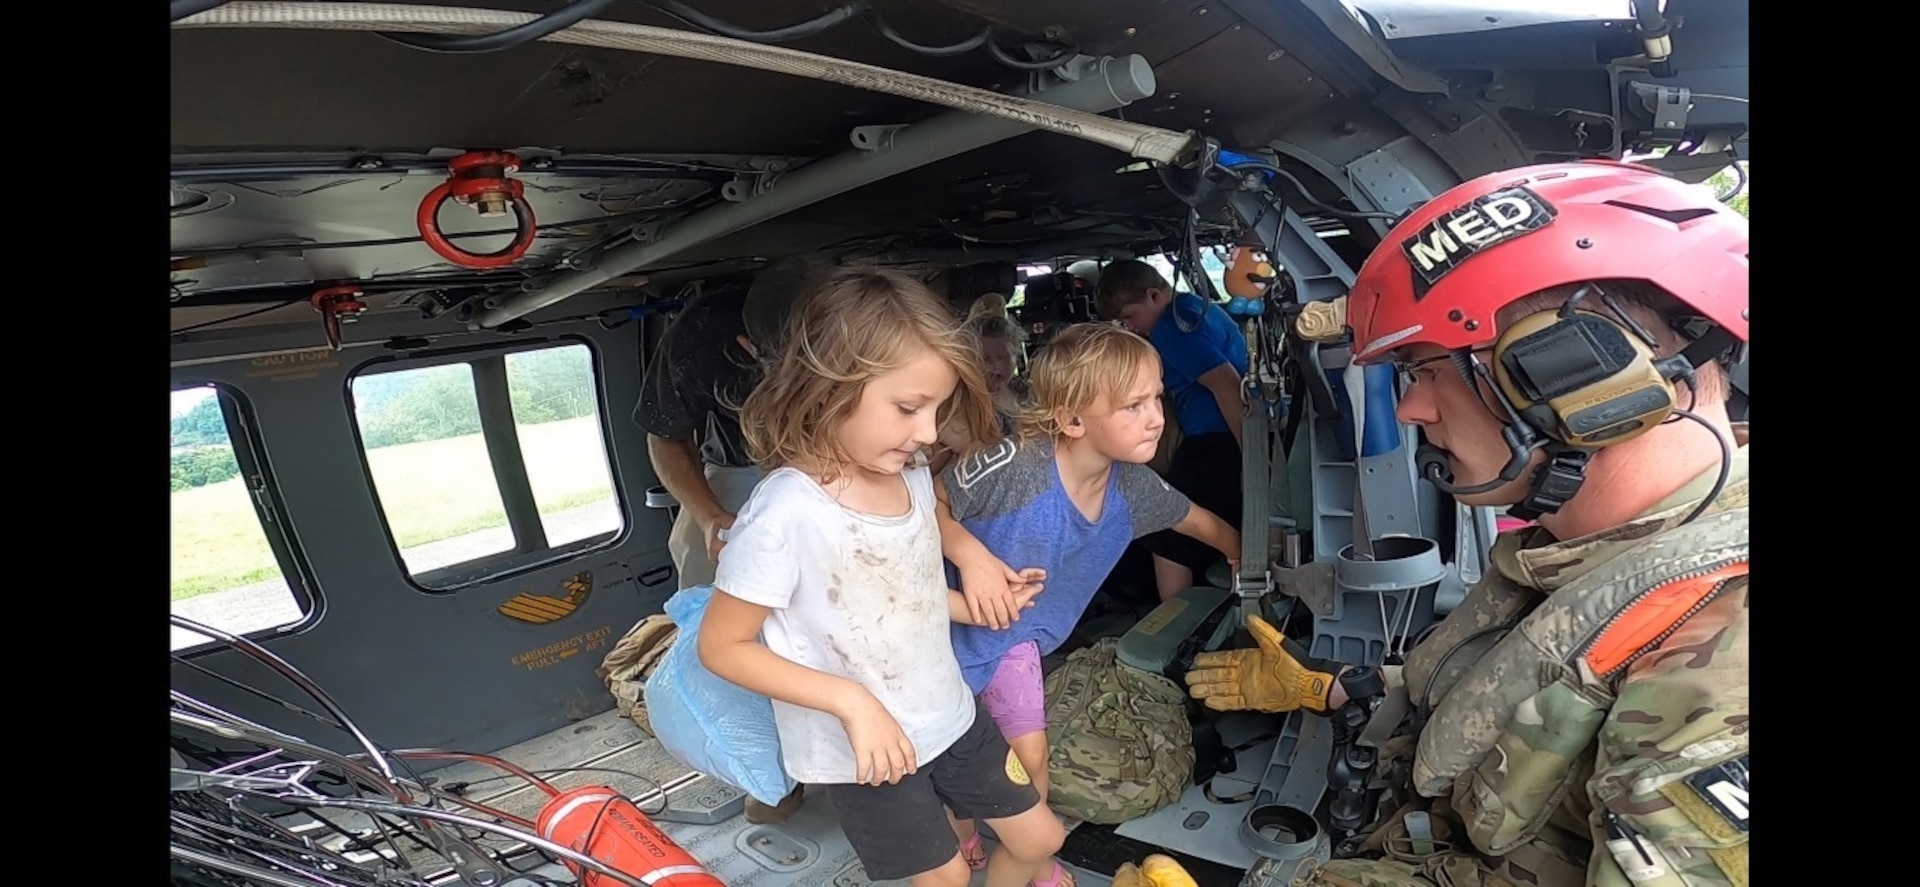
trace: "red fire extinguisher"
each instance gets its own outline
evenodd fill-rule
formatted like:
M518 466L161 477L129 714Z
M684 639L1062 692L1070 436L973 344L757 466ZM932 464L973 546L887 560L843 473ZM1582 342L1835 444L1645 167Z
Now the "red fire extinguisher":
M539 836L582 853L613 868L659 887L725 887L724 883L666 835L633 804L620 793L606 786L584 786L555 795L544 805L535 823ZM566 863L584 887L620 887L615 880L570 862Z

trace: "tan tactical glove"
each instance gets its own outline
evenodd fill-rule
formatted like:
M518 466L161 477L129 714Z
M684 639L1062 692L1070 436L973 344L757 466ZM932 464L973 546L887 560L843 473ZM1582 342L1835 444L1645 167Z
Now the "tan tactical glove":
M1195 657L1193 668L1184 676L1191 696L1213 709L1222 711L1251 710L1266 712L1284 712L1302 708L1321 713L1326 712L1336 674L1310 668L1283 647L1285 636L1259 616L1249 613L1246 625L1259 645L1257 649L1200 653Z
M1177 861L1166 855L1154 854L1146 857L1142 865L1138 866L1130 862L1124 863L1116 870L1111 882L1114 887L1197 887L1196 881Z

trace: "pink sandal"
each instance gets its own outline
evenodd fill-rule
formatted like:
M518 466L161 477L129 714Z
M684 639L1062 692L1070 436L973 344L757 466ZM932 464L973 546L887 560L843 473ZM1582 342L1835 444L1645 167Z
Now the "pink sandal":
M1076 887L1077 881L1056 859L1053 863L1052 877L1047 881L1034 880L1031 887Z
M963 860L971 871L982 871L986 868L988 856L983 847L981 835L977 830L974 835L960 845L960 850Z

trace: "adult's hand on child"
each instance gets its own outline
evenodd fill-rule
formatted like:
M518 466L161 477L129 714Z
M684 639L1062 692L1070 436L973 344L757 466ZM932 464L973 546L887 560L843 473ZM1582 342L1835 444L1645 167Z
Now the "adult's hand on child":
M853 704L840 718L852 748L856 770L856 783L869 785L896 784L904 777L917 771L916 753L912 744L893 717L878 700L869 693L863 693L865 698Z
M706 544L709 560L717 562L719 552L726 545L725 531L730 530L736 521L738 516L730 512L721 512L708 521L696 521L702 531Z

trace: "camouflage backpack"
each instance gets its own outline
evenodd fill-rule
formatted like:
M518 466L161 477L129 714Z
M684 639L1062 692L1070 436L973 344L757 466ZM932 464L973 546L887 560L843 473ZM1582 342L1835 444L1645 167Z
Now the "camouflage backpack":
M1107 638L1074 653L1045 680L1049 747L1049 805L1060 813L1094 824L1115 824L1145 816L1176 802L1192 778L1195 759L1184 691L1167 678L1127 666L1114 658L1118 639Z

